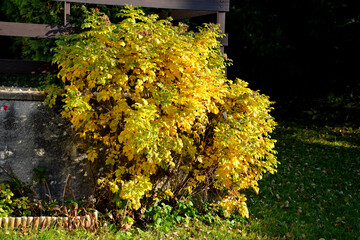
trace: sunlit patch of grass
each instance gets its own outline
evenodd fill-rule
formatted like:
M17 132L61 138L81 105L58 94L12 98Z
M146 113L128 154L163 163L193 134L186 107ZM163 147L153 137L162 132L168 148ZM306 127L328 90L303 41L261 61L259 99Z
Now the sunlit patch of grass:
M349 148L360 148L359 139L358 135L356 131L350 128L344 127L334 127L326 126L322 128L316 127L311 128L305 127L298 129L294 132L292 137L297 140L301 141L305 143L311 143L309 144L315 143L329 146Z
M102 239L94 233L87 231L83 230L71 231L59 230L61 229L50 228L52 229L33 230L35 229L20 230L16 230L7 229L9 230L0 229L0 239L12 240L25 239L37 240L39 239L44 240L63 239L61 240L80 239Z
M127 231L120 231L116 232L111 226L103 226L95 232L88 232L81 230L68 231L56 229L43 230L35 231L31 230L23 231L11 231L0 230L0 239L7 239L11 240L24 239L41 239L45 240L60 239L87 239L91 240L106 239L120 239L124 240L143 239L149 240L168 239L225 239L242 239L246 240L251 239L271 239L260 231L261 222L253 222L252 225L245 224L245 221L240 221L235 219L227 220L212 224L207 224L193 218L192 220L185 223L176 224L165 230L162 226L154 227L150 227L145 230L138 228L133 228Z
M265 234L261 233L260 228L255 229L259 222L253 222L252 225L247 224L243 221L234 220L224 220L220 222L211 224L205 224L204 222L194 219L189 222L175 225L165 231L160 227L156 228L152 228L146 231L143 231L138 229L125 232L118 232L116 236L120 239L190 239L237 239L242 239L246 240L251 239L271 239Z

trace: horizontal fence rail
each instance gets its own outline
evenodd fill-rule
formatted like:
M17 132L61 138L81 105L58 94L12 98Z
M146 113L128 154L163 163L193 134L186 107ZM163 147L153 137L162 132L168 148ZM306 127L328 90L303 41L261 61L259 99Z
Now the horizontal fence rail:
M181 19L197 17L214 14L217 14L217 23L220 23L220 29L223 33L225 30L225 17L224 12L207 11L191 10L173 10L171 11L157 13L160 19L165 19L169 17L170 17L174 20L181 20ZM228 35L227 33L224 37L220 38L218 38L218 42L219 40L223 46L228 46Z
M6 36L23 37L46 38L54 38L57 36L67 34L72 34L80 32L80 28L78 27L62 26L56 25L36 24L26 23L4 22L0 22L0 36Z
M230 5L230 0L52 0L55 1L77 3L101 4L106 5L115 5L122 6L126 4L126 3L130 4L134 6L138 6L152 8L177 9L191 10L214 11L225 11L225 12L229 11Z
M218 13L214 11L207 11L189 10L172 10L174 11L170 11L158 13L159 18L162 19L166 19L166 18L171 16L173 20L179 20L187 18L197 17L202 16L213 14L214 14Z

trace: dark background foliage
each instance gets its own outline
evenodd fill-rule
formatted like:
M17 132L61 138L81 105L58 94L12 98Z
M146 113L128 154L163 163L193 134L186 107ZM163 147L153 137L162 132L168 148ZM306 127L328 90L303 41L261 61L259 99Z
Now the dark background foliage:
M276 101L275 114L279 117L292 117L316 120L322 122L332 120L352 124L360 121L360 87L358 76L358 53L360 53L360 2L353 0L293 0L289 1L273 0L231 0L231 10L227 15L226 31L229 35L229 47L225 50L234 62L233 66L228 68L228 76L231 80L237 77L249 82L252 89L257 89L270 96L272 100ZM0 21L9 21L56 24L61 24L63 20L63 3L44 0L3 0L0 4ZM2 49L0 53L0 58L21 58L39 60L51 60L50 48L54 46L54 40L0 37ZM78 26L82 20L82 12L80 4L72 4L72 14L71 23ZM113 19L119 8L106 6L97 6ZM197 18L185 21L193 26L206 21L215 21L214 16L202 18ZM90 8L95 6L85 5Z
M230 79L238 76L249 82L252 88L259 89L278 103L278 109L284 115L299 116L306 113L311 119L345 121L357 121L360 115L359 108L359 92L358 55L360 48L360 2L348 0L294 0L290 1L270 0L265 1L253 0L243 0L239 1L231 1L231 9L227 19L227 30L230 34L228 52L229 57L234 60L234 66L228 70Z

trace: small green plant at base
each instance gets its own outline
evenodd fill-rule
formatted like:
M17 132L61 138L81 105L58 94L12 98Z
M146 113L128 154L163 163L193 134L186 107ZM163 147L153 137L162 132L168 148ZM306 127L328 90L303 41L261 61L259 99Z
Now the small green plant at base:
M15 198L13 193L9 185L9 184L0 181L0 217L17 216L29 216L30 214L30 208L28 202L28 198L23 196Z
M152 225L157 228L160 227L165 231L167 231L173 226L181 224L188 224L192 221L200 221L206 224L216 224L221 222L223 218L219 214L220 212L214 207L209 206L209 203L202 203L202 206L196 206L191 199L182 199L177 201L176 205L172 206L163 202L161 203L157 203L146 210L145 215L146 222L151 226ZM231 218L237 214L233 214L229 217Z

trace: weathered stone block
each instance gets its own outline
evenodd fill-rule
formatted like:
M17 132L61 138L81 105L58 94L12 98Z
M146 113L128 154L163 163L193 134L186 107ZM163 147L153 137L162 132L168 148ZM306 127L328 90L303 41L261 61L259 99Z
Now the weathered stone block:
M6 169L10 172L10 169L22 182L34 183L34 187L39 197L44 197L44 194L49 194L42 183L37 183L33 181L34 169L44 168L47 176L46 181L49 187L52 198L61 201L67 178L70 173L72 177L71 186L77 199L89 197L93 192L95 179L92 174L91 166L84 153L76 147L79 142L71 128L69 122L58 113L46 105L43 101L44 97L39 92L33 91L18 91L14 90L10 92L0 91L0 166ZM0 178L4 180L8 179L7 175L0 169Z

